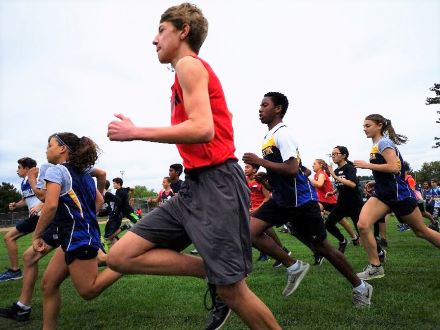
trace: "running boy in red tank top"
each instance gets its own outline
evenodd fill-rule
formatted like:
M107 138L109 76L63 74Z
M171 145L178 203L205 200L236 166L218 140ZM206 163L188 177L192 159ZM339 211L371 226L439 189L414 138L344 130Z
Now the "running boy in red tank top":
M158 34L153 41L160 63L170 63L176 72L171 101L171 127L138 127L128 118L121 114L115 115L119 119L108 124L108 135L110 140L121 141L139 140L166 143L175 143L183 160L186 176L178 195L149 213L111 248L107 262L110 267L124 273L183 275L207 278L214 298L214 308L206 325L206 329L220 329L232 308L248 327L262 329L280 329L270 310L246 285L245 278L251 270L251 245L249 229L249 193L243 171L237 164L233 136L232 121L219 80L208 64L197 56L200 48L206 37L208 24L200 9L193 5L185 3L169 8L161 17ZM179 253L192 242L202 258ZM214 293L215 289L227 306L222 303Z

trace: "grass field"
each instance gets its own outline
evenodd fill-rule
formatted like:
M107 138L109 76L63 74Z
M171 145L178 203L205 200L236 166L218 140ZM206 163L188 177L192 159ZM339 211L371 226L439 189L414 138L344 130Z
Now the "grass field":
M319 267L314 266L293 295L286 299L282 297L281 292L285 284L285 268L272 269L272 262L254 262L254 269L248 280L249 287L270 307L283 329L440 329L440 286L439 281L440 251L417 237L410 231L401 233L396 230L396 221L393 217L387 225L389 246L385 277L370 282L374 287L372 307L368 309L358 310L351 305L351 288L348 282L334 270L328 262ZM202 303L206 287L202 280L184 277L140 276L125 276L93 301L84 301L77 295L69 279L62 286L62 306L59 329L203 329L207 313ZM23 323L0 318L0 329L40 329L42 322L42 295L38 284L34 293L31 321ZM18 299L22 280L0 283L0 306L7 306ZM279 233L281 240L299 259L312 263L313 259L310 251L290 235ZM349 245L345 254L356 270L360 271L366 264L366 255L362 248ZM242 329L246 328L237 316L233 315L223 329ZM0 242L0 268L8 266L5 248ZM30 245L30 235L19 240L20 252ZM47 256L40 263L40 279L49 260ZM254 250L254 261L259 254Z

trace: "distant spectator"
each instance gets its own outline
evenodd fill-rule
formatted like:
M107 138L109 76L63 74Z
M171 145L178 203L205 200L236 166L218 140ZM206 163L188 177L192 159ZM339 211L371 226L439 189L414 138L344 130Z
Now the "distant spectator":
M435 221L439 221L438 220L440 209L440 187L438 186L438 182L436 179L432 179L431 182L431 189L432 191L430 203L433 205L433 211L432 215Z

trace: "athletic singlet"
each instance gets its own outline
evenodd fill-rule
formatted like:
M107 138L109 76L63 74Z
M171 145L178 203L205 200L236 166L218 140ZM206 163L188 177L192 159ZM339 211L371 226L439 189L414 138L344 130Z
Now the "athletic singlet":
M96 186L92 177L87 173L81 173L67 163L62 164L50 167L47 171L44 180L56 183L61 186L61 191L57 210L54 218L53 223L66 230L70 231L70 237L65 251L71 251L76 249L81 246L89 245L99 249L101 245L100 240L100 232L97 220L95 203L96 197Z
M21 191L22 197L26 203L27 206L29 210L33 207L41 203L41 202L36 196L33 190L32 189L27 177L26 177L22 180L21 185Z
M435 187L437 188L430 188L432 189L432 193L431 197L433 200L433 204L436 208L440 207L440 187Z
M263 202L265 198L264 194L263 193L263 185L255 180L254 179L250 180L248 178L247 183L249 188L251 192L250 193L250 197L251 209L255 209L259 207Z
M410 188L414 190L416 189L416 183L414 179L411 175L408 174L407 176L405 173L405 180Z
M316 191L307 178L304 173L304 168L302 165L298 147L286 125L279 123L268 132L263 142L262 150L263 158L272 162L282 163L292 158L296 158L299 164L298 173L294 176L289 176L281 175L271 170L267 169L267 173L270 186L273 188L272 197L276 204L282 207L298 207L308 202L317 200Z
M198 57L194 56L194 58L199 59L207 71L209 75L208 91L213 118L215 134L213 139L210 142L201 144L176 144L179 152L183 160L184 167L189 170L207 166L211 166L223 163L229 159L237 159L234 154L235 148L233 137L232 116L228 109L222 87L219 80L209 65L204 61ZM176 125L188 119L184 105L183 93L176 73L174 83L172 87L171 108L171 121L172 125Z
M314 178L317 182L320 174L324 174L325 178L323 185L320 187L315 187L316 191L317 191L318 201L324 203L332 204L336 204L337 203L337 199L335 195L330 195L326 198L325 196L327 192L332 192L334 189L329 177L325 171L321 171L320 173L315 173Z
M382 200L403 200L410 197L415 198L414 192L409 187L405 179L404 169L402 168L403 160L400 153L393 142L388 137L382 137L372 148L370 154L370 163L377 164L387 164L384 158L381 154L385 149L389 148L393 149L398 157L399 165L399 173L387 173L373 170L372 172L375 180L375 195Z
M174 196L174 194L173 190L169 190L167 193L165 190L161 190L159 193L160 198L160 202L163 203L167 202L170 199Z

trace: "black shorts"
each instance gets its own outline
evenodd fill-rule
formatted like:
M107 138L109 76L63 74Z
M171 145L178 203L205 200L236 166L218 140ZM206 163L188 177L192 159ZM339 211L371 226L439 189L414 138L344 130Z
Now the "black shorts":
M111 213L107 222L105 226L104 234L104 238L107 238L111 236L120 228L122 221L122 214L120 213L117 214Z
M422 213L426 212L425 206L425 202L423 200L419 200L417 206L418 204L418 207L421 212Z
M345 217L350 217L355 225L357 224L362 207L362 205L357 205L345 206L338 204L337 204L335 208L333 210L329 215L327 219L327 221L331 221L335 224L339 222Z
M276 226L280 226L289 222L294 232L294 234L299 236L307 242L313 243L317 242L321 242L326 239L326 231L323 219L322 219L318 202L312 201L298 207L283 208L276 204L273 199L270 199L260 207L254 217Z
M16 229L20 232L26 234L32 233L35 229L39 219L39 216L37 215L30 215L29 217L25 219L18 222L16 226Z
M92 259L96 257L98 253L98 249L88 245L83 245L74 250L65 252L65 261L67 265L71 264L75 259L84 260L88 260Z
M378 199L385 204L390 208L390 209L392 213L393 211L397 218L411 214L417 206L417 200L414 198L409 197L403 200L394 200L390 201L390 200L386 201L379 198Z
M332 204L324 202L319 202L323 207L324 210L328 212L332 212L336 206L336 204Z
M432 215L434 212L434 205L432 204L426 203L426 211Z
M192 242L205 263L209 284L226 285L235 283L246 277L251 271L252 266L251 261L252 251L249 227L249 198L250 194L242 168L234 161L228 161L219 165L186 172L186 176L178 194L168 201L147 214L130 231L160 247L181 251Z

